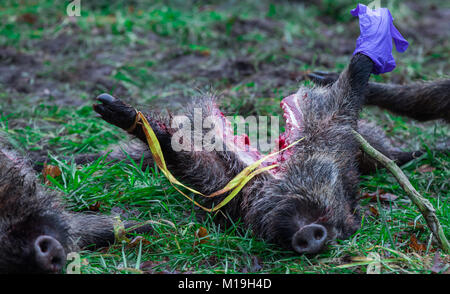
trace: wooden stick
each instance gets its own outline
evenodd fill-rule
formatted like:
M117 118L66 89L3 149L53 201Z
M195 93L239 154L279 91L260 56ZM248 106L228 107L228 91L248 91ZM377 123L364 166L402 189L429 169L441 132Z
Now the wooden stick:
M425 219L428 226L442 249L448 254L450 253L450 244L446 237L438 219L435 214L435 210L431 203L417 192L403 172L394 161L390 159L374 148L357 132L353 130L356 139L360 144L364 152L381 164L395 177L410 199L417 207Z

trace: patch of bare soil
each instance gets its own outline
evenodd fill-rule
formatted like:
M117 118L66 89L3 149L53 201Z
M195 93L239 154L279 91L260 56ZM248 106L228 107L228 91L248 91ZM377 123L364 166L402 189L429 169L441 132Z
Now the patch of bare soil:
M238 17L234 17L229 19L227 23L221 23L216 26L216 30L228 34L232 37L240 36L248 33L257 31L266 33L268 35L274 35L281 26L279 23L273 20L264 18L258 19L243 19Z
M206 52L188 52L177 47L173 40L147 32L137 34L148 45L120 46L113 45L106 36L111 33L98 29L87 35L73 24L54 35L25 45L23 50L7 47L0 47L0 84L15 99L19 99L25 94L62 105L78 105L84 103L76 93L82 92L94 97L101 92L108 92L120 97L136 96L127 85L113 77L118 67L131 61L151 58L158 64L150 69L157 79L156 88L149 89L153 84L143 85L141 90L157 94L174 84L183 84L187 87L202 88L208 85L219 85L224 88L215 90L222 91L244 82L254 82L265 87L254 88L256 97L271 97L271 90L295 86L306 77L305 72L301 70L301 64L312 66L313 70L317 68L334 70L338 59L340 63L352 54L359 31L357 20L339 24L345 27L339 34L332 28L333 24L326 24L317 28L320 37L313 40L306 38L296 38L288 44L283 38L283 28L280 22L270 19L243 19L235 17L226 22L218 24L214 29L224 34L216 41L224 47L255 46L263 52L279 51L289 57L284 60L256 60L254 56L247 56L238 49L234 50L237 55L213 56ZM437 46L448 44L450 21L450 9L430 5L423 1L406 3L414 13L419 13L420 17L412 16L405 21L397 25L404 35L413 38L417 47L423 46L426 50L425 54ZM269 41L257 44L236 43L237 38L250 33L263 33ZM165 106L172 103L181 104L189 98L180 90L176 95L167 95L155 102ZM389 78L392 82L406 82L400 78L392 74ZM154 55L150 57L147 51L155 48ZM449 70L447 61L444 69ZM436 62L442 62L439 58Z
M100 45L94 46L87 43L86 39L78 36L79 30L72 28L67 32L61 32L52 37L48 37L24 45L25 51L11 47L0 47L0 82L2 89L9 93L10 99L21 99L28 95L32 96L30 102L39 101L43 102L47 100L59 105L80 105L85 103L79 98L83 91L89 93L110 92L122 97L128 93L125 87L111 77L112 72L116 69L112 65L105 63L105 59L101 57L103 50L109 49Z
M427 1L406 1L405 3L418 17L412 15L406 19L405 23L398 24L399 27L423 46L431 48L443 41L448 41L450 34L450 8L443 6L437 6L434 4L427 3Z
M34 68L38 68L42 65L32 56L21 52L13 48L0 48L0 82L4 84L7 87L15 90L20 93L28 93L33 89L30 82L34 75L30 74L30 70Z

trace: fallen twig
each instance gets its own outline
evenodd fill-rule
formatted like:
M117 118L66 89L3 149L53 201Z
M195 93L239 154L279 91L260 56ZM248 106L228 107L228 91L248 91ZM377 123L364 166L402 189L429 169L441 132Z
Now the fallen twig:
M381 164L392 173L413 203L415 204L425 219L428 226L441 247L447 254L450 253L450 244L446 237L438 219L435 214L435 210L431 203L417 192L403 172L394 161L390 159L374 148L357 132L353 131L354 134L357 140L360 144L364 152Z

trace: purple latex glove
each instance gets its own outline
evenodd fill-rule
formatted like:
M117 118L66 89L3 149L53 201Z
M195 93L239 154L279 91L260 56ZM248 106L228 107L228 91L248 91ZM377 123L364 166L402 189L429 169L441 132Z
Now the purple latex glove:
M353 54L361 53L371 58L374 63L374 68L372 73L378 74L392 71L396 65L392 52L392 39L393 39L398 52L405 52L409 44L402 36L393 24L393 19L390 11L386 8L380 8L373 10L362 4L358 4L356 8L351 11L351 15L359 17L360 31L360 35L356 42L356 48Z

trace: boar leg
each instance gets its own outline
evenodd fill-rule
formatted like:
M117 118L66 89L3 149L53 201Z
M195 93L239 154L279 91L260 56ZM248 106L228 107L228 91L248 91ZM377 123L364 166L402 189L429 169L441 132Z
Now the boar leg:
M385 84L372 82L368 83L368 90L366 94L366 105L374 105L388 110L394 113L410 117L419 121L425 121L437 119L444 119L448 124L450 121L450 79L428 82L419 82L406 85ZM337 79L339 75L336 73L318 72L314 72L308 75L311 80L320 85L326 85L333 84Z
M103 215L92 213L67 213L70 227L69 235L72 240L72 250L77 250L81 248L98 248L110 246L116 241L115 239L114 226L118 221L111 216ZM124 228L126 230L136 226L136 228L126 232L128 237L132 233L140 234L153 232L153 228L151 225L147 224L139 226L139 223L132 221L123 221Z
M240 160L238 155L230 151L209 151L203 150L197 151L192 146L191 150L174 151L171 142L173 129L169 129L170 122L164 122L163 118L156 120L153 115L145 115L154 131L160 143L161 147L167 166L170 171L177 179L195 189L205 194L209 194L217 191L221 189L240 172L247 166ZM136 112L134 108L124 103L118 99L102 93L97 99L101 104L94 104L94 110L101 115L104 120L125 130L129 130L133 125L135 121ZM203 118L208 117L214 114L217 109L213 99L205 97L199 101L197 101L187 107L184 112L192 123L194 120L193 116L195 108L201 108ZM133 151L134 156L139 158L144 153L145 160L152 157L147 145L140 145L141 149ZM146 143L146 139L141 126L137 125L130 133ZM218 197L206 200L205 206L211 206L213 200L215 204L224 198ZM155 114L156 117L161 115Z
M364 120L358 120L358 127L357 131L369 142L369 144L389 158L395 161L397 165L401 166L414 159L422 155L424 152L419 150L413 151L401 151L392 145L382 128L371 122L368 122ZM377 168L381 167L378 163L362 151L358 154L359 168L361 173L368 174L375 172Z

